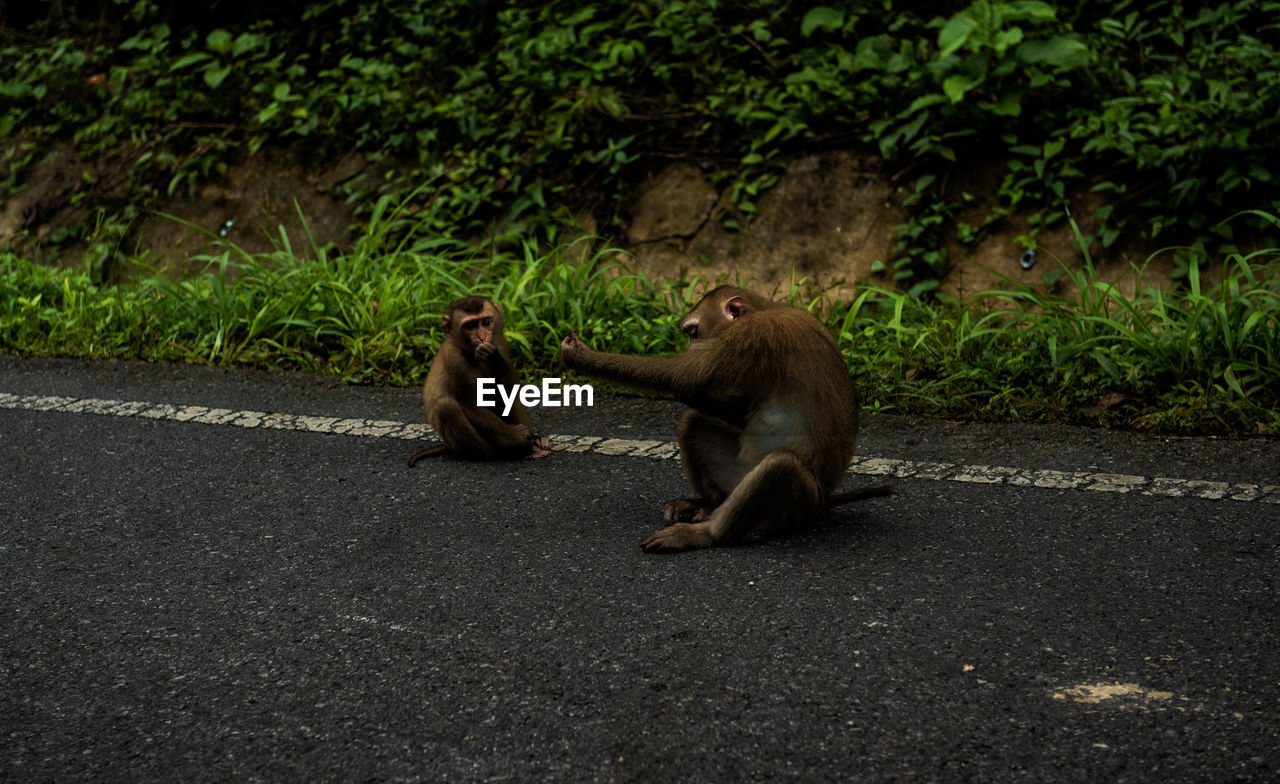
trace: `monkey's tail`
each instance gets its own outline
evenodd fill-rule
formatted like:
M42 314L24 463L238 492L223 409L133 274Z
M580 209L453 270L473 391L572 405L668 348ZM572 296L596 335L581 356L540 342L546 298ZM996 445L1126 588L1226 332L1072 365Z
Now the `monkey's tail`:
M434 447L422 450L411 457L408 462L409 467L412 467L421 459L434 456L445 453L449 449L444 445L439 445Z
M894 485L881 485L872 487L864 488L833 494L828 498L827 506L832 507L855 501L876 497L891 495L895 492Z

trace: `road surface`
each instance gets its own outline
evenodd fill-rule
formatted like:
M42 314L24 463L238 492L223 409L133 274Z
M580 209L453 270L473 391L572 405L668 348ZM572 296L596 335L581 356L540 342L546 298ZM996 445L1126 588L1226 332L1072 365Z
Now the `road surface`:
M849 487L894 481L897 495L861 502L794 536L669 556L643 554L638 543L659 524L662 503L685 491L671 444L678 404L598 395L595 407L534 410L560 451L545 460L485 465L437 457L409 470L404 461L425 443L417 390L350 387L331 380L257 371L0 358L0 603L2 779L13 781L939 781L1275 781L1280 762L1279 602L1280 441L1261 439L1168 439L1087 429L964 424L867 415Z

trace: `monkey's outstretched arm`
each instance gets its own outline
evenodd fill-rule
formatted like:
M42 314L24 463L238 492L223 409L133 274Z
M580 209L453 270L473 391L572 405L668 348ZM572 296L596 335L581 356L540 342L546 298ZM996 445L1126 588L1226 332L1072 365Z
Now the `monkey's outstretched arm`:
M688 351L669 357L647 357L599 352L588 348L575 332L564 338L561 346L563 363L568 369L578 370L593 376L653 391L673 393L678 396L692 393L704 388L711 380L710 363L696 361L700 358Z

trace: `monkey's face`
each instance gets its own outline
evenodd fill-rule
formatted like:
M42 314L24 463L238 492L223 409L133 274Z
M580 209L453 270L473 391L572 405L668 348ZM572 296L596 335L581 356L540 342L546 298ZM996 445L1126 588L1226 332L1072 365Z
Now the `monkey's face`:
M718 289L702 299L680 324L680 328L694 343L713 338L729 325L746 316L748 312L747 306L742 296L729 293L719 293Z
M462 319L460 326L463 339L468 347L470 347L475 357L480 360L486 360L496 349L494 342L497 320L495 314L487 312L473 316Z
M489 306L479 313L472 314L456 313L442 318L442 326L445 332L463 348L465 352L473 356L480 361L488 359L496 350L495 338L502 332L501 312L494 307ZM454 315L461 317L455 320Z

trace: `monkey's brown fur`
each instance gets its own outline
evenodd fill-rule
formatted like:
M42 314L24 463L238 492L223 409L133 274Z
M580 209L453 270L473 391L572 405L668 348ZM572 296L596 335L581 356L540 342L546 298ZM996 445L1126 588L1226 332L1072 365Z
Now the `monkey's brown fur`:
M731 543L750 530L775 533L823 516L831 503L890 493L890 488L876 488L833 497L832 492L843 479L854 450L858 430L857 395L833 338L812 315L737 287L721 286L706 294L680 324L692 340L687 350L671 357L640 357L591 351L574 333L562 340L562 358L567 367L628 385L672 394L692 408L680 421L677 432L682 463L695 497L667 504L663 519L668 525L642 542L647 551L664 552Z
M498 384L508 387L518 382L505 338L502 310L494 303L481 295L454 300L440 322L446 338L433 361L423 388L423 401L428 421L445 444L418 453L409 460L410 467L420 459L446 451L463 458L481 460L545 457L550 454L548 440L534 433L528 411L516 400L508 416L502 417L495 408L476 406L476 382L478 378L495 378Z

